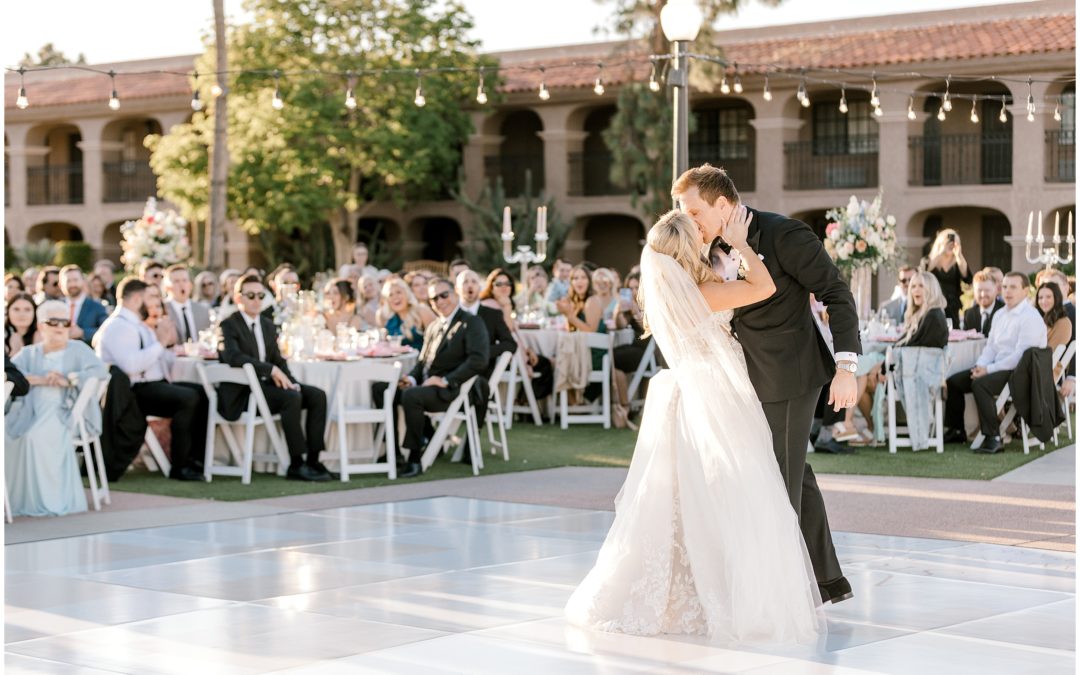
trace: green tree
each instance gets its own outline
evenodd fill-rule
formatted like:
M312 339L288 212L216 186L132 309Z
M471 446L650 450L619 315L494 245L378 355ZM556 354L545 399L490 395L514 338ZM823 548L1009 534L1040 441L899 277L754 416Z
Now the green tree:
M268 257L300 260L311 252L309 232L328 221L337 263L345 262L357 237L357 221L376 200L403 204L436 196L455 178L471 123L463 105L476 86L477 44L468 37L471 21L459 2L436 0L251 0L245 5L253 21L230 29L228 57L229 71L244 71L228 81L228 150L231 160L228 184L228 215L251 234L277 230L288 237L271 237L266 243L292 248L287 251L266 251ZM148 139L160 194L181 206L187 218L206 220L209 197L207 149L213 136L214 97L209 90L214 78L204 77L192 82L208 106L188 124L175 127L167 137ZM424 78L425 107L414 105L415 69L428 70L465 67L466 72L433 72ZM216 71L212 44L195 65L200 72ZM345 107L345 90L352 84L356 108ZM283 102L280 110L270 105L276 88ZM396 69L395 74L364 74L364 70ZM332 73L359 73L352 79Z
M673 149L671 91L651 92L645 84L633 83L620 89L616 112L604 134L605 141L612 154L612 179L618 186L639 188L631 192L631 201L646 218L651 220L670 208L671 160ZM640 55L646 50L651 54L670 54L671 46L664 36L660 22L660 13L668 0L596 0L601 3L612 5L611 23L607 31L626 40L619 50ZM722 56L722 46L713 27L721 15L735 12L748 0L698 0L705 21L691 50L700 53ZM711 91L718 82L718 66L694 60L691 70L691 86L698 91ZM758 0L761 4L776 6L783 0Z
M73 64L86 64L86 56L81 52L75 60L71 59L55 47L53 43L49 42L42 46L38 51L36 56L26 52L23 57L19 62L20 66L28 67L41 66L53 66Z

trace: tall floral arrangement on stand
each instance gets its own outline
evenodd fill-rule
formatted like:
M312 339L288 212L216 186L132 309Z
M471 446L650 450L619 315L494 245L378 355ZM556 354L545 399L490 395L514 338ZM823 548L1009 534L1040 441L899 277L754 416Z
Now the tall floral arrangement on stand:
M141 219L125 222L121 227L122 240L121 245L123 252L121 260L128 271L134 271L145 260L154 260L166 266L172 264L186 261L190 258L192 251L188 235L187 221L172 210L164 211L159 210L156 199L152 197L147 200Z
M895 217L884 213L882 205L883 194L879 192L872 202L862 201L852 195L845 209L831 209L826 215L828 221L824 245L827 252L851 283L857 309L860 317L866 317L872 312L870 300L871 276L881 268L893 266L897 260L898 254Z

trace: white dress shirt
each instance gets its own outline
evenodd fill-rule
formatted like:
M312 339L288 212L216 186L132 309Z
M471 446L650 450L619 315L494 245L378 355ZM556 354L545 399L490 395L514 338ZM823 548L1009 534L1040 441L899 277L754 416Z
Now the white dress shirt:
M67 298L67 303L71 312L71 320L73 325L76 324L84 302L87 296L85 292L76 298Z
M124 307L119 307L102 326L97 335L97 354L105 363L115 365L127 374L133 384L143 382L167 380L168 352L151 329L144 324L139 316Z
M478 315L478 310L481 303L478 299L474 304L470 305L460 304L459 307L463 310L474 316Z
M195 321L191 302L190 298L184 303L180 303L174 300L169 300L180 322L186 322L183 327L183 331L181 335L181 342L190 341L194 342L198 340L198 331L195 325Z
M251 317L247 314L242 312L241 315L248 327L254 334L257 343L258 353L258 360L266 362L266 346L264 337L261 326L261 316Z
M1023 301L1013 308L1003 307L994 314L986 346L975 365L985 368L989 373L1014 370L1026 350L1035 347L1042 348L1047 346L1047 329L1044 321L1036 308L1028 302Z

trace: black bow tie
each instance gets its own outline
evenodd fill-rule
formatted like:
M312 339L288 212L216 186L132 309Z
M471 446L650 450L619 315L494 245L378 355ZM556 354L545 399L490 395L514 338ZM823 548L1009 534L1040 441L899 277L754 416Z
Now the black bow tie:
M715 238L710 246L710 250L713 248L719 248L725 255L730 254L732 247L719 236Z

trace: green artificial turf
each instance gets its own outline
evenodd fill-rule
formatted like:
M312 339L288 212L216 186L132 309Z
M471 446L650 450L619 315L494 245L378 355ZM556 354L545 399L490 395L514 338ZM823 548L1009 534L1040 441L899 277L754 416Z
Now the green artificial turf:
M605 430L598 426L576 426L564 431L556 426L539 427L518 423L508 434L511 458L509 462L485 452L485 465L482 475L568 466L628 467L637 433L626 429ZM886 448L861 448L853 455L812 454L808 458L816 473L855 474L989 480L1046 454L1035 450L1025 457L1015 441L1002 454L976 455L965 445L947 445L942 455L930 450L914 453L907 448L892 456ZM254 474L251 485L241 485L238 478L216 477L210 484L167 480L157 473L134 469L113 485L114 490L181 497L232 501L268 498L393 484L385 475L354 476L349 482L308 483L288 480L269 474ZM470 477L471 467L452 463L445 454L423 475L408 482Z

